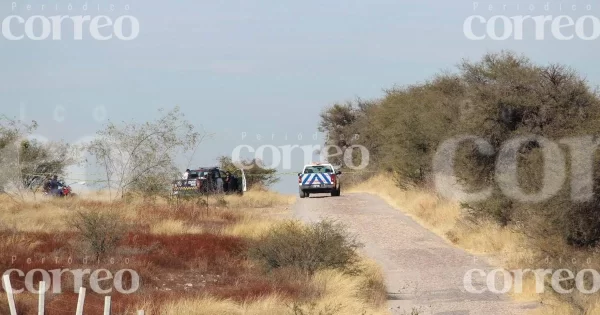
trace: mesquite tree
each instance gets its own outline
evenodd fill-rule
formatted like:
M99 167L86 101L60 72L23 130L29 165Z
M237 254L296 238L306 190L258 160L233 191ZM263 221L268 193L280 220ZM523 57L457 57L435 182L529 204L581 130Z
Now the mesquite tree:
M157 120L143 123L125 122L117 124L111 122L102 130L97 133L98 137L88 147L90 154L95 157L97 164L102 168L106 185L110 192L110 198L122 196L128 191L133 189L140 190L140 187L145 187L145 182L150 180L148 193L156 191L156 178L164 180L164 186L168 186L170 180L176 174L175 159L178 155L194 148L202 137L200 133L196 131L193 124L185 119L183 114L178 107L168 112L160 111L163 115ZM113 197L112 190L117 189L117 194Z
M63 176L68 166L76 163L75 154L76 148L65 143L53 142L41 142L34 139L28 139L29 135L38 127L35 121L29 124L14 120L4 116L0 116L0 191L17 200L23 200L26 194L31 193L35 194L43 185L47 178L53 175Z

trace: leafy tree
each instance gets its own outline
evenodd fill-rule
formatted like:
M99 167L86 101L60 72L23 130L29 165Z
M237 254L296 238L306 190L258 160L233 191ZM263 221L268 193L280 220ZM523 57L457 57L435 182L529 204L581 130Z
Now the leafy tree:
M27 135L37 128L37 123L25 124L0 115L0 190L22 199L26 192L36 192L43 184L48 177L52 175L63 176L68 166L75 163L74 154L75 149L66 144L57 142L41 143L39 141L26 139Z
M268 187L279 181L277 174L277 170L266 168L262 165L261 161L256 159L233 162L231 158L226 156L223 156L218 159L221 170L232 172L231 173L239 176L240 172L239 170L243 167L246 178L247 189L264 187Z
M194 148L201 136L195 129L193 124L186 120L178 106L172 110L164 113L160 110L163 115L157 120L145 123L123 122L117 125L111 122L102 130L98 132L98 138L89 145L88 150L103 170L109 191L117 190L116 196L123 196L127 191L136 190L151 193L158 191L161 186L167 187L176 170L175 163L176 156Z
M484 201L467 203L463 205L471 216L492 219L503 225L524 224L536 235L554 235L562 237L572 244L582 246L597 245L600 240L600 168L594 169L594 199L586 202L576 202L571 199L568 185L547 201L536 203L528 203L506 197L496 182L496 164L500 150L507 141L523 135L535 135L555 141L568 137L589 136L595 141L600 133L600 97L579 74L561 64L537 65L527 58L510 52L490 53L475 61L466 60L459 64L457 73L441 73L427 82L387 90L383 98L356 104L335 105L325 110L321 117L321 129L329 134L328 143L341 145L341 135L353 133L361 135L354 143L363 145L369 149L373 168L398 175L398 184L431 187L433 182L432 160L442 142L455 136L472 135L484 139L492 146L492 154L482 155L474 145L467 143L461 146L454 161L455 173L461 183L469 189L478 190L482 187L493 187L493 196ZM544 162L539 143L531 141L518 150L518 174L519 186L528 193L535 193L542 187ZM600 154L593 157L594 165L600 165ZM571 172L567 169L567 184L571 181ZM573 168L577 166L571 163L568 167Z
M34 140L23 140L20 144L20 150L22 181L24 186L32 190L36 190L42 186L48 177L54 175L61 176L65 176L66 167L75 163L73 152L77 148L72 148L68 144L53 142L55 143L42 144Z
M376 106L376 101L367 101L359 99L353 102L347 102L343 104L336 104L326 109L320 114L321 120L319 126L319 131L327 133L327 138L326 145L336 146L326 153L328 157L328 162L337 165L345 166L344 156L346 156L346 152L353 144L360 144L364 146L371 152L377 151L381 143L380 139L378 135L374 135L373 130L367 127L370 125L369 114ZM355 166L361 164L362 157L355 151L353 151L352 158L352 162ZM342 152L336 151L340 148Z

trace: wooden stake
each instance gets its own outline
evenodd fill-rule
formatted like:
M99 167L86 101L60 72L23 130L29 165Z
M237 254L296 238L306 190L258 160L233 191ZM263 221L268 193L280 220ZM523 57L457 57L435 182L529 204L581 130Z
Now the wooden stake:
M105 296L104 311L104 315L110 315L111 311L111 297L109 296Z
M86 290L84 287L80 287L78 300L76 312L76 315L83 315L83 311L85 298Z
M13 290L10 281L9 275L4 275L2 279L3 279L4 287L6 291L7 295L8 303L9 305L10 315L17 315L15 303L13 294Z
M38 315L44 315L45 309L45 300L46 284L44 281L40 281L39 284L39 290L38 311Z

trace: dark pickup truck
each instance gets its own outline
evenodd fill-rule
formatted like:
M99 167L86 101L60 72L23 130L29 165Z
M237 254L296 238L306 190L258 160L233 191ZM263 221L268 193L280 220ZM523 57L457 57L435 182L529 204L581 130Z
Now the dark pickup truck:
M246 189L246 178L243 170L238 170L233 174L227 175L217 167L202 167L192 170L188 174L187 179L174 180L172 183L172 196L192 195L201 194L229 194L236 193L242 196Z

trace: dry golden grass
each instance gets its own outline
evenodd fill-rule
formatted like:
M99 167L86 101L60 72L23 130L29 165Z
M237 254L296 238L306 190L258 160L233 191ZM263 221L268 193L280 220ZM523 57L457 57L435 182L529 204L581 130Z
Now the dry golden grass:
M358 276L350 276L334 270L327 270L316 273L312 280L312 284L320 294L320 299L317 300L314 306L315 310L315 314L327 314L327 310L336 309L336 314L387 314L385 290L381 290L384 286L384 281L380 267L371 260L363 258L359 267L362 271Z
M153 234L165 235L188 234L198 234L204 232L202 228L197 226L188 226L183 220L166 219L166 220L155 223L151 225L150 232Z
M374 295L371 289L375 286L383 286L383 278L378 266L369 260L365 260L361 263L363 272L357 276L351 276L335 270L326 270L318 272L310 279L308 284L315 290L317 296L315 300L299 302L273 295L240 303L229 300L221 300L208 297L200 299L189 299L174 301L165 305L154 314L167 315L177 315L181 314L204 315L220 314L231 315L259 315L266 314L315 315L319 314L328 315L349 315L362 314L369 315L390 314L385 305L385 294L378 293ZM374 301L374 297L380 300Z
M55 232L72 230L64 219L78 210L106 211L111 208L118 209L119 214L127 221L150 225L151 233L162 234L174 234L197 233L204 232L200 227L191 225L187 222L169 217L164 213L150 213L144 209L150 206L169 207L167 200L159 198L151 203L140 198L129 199L126 204L121 200L110 202L107 192L88 192L76 198L58 199L38 195L35 199L31 196L27 196L24 202L17 203L9 197L0 195L0 226L20 231L35 232ZM222 197L216 197L212 196L208 198L209 209L224 208L237 212L241 219L239 223L225 231L226 234L255 237L271 226L265 217L282 215L286 213L289 206L295 200L293 196L280 194L269 191L249 191L243 196L233 195ZM201 219L215 221L222 220L220 211L206 211ZM196 211L201 212L204 206L195 206Z
M277 296L270 296L259 300L249 301L240 304L230 300L220 300L208 297L201 299L190 299L172 302L163 306L157 314L164 315L178 315L182 314L199 315L211 315L215 314L230 315L243 315L278 314L284 314L290 309L285 305L285 301L280 300Z
M153 235L170 236L185 234L213 233L253 240L259 239L282 220L288 218L287 211L296 198L268 191L250 191L241 196L233 195L221 197L214 196L208 197L208 205L197 200L176 204L160 199L152 201L137 197L132 199L111 201L106 192L91 192L70 199L53 199L45 197L27 198L24 202L16 203L6 197L0 196L0 230L7 229L22 232L43 232L57 235L61 233L74 231L66 219L79 211L112 211L119 214L124 221ZM242 301L216 298L211 296L179 298L173 296L167 301L158 302L151 299L137 304L130 310L145 309L147 314L169 315L173 314L242 314L246 315L273 314L307 315L312 314L337 314L341 315L360 314L387 314L385 288L381 269L373 262L365 259L360 262L360 274L351 276L334 270L321 271L309 278L288 275L289 283L300 283L306 292L314 292L295 300L278 292ZM0 248L21 248L26 252L38 246L29 234L15 233L4 238Z
M291 195L283 195L272 191L262 190L252 190L245 192L243 196L233 195L229 195L224 198L227 202L229 207L236 208L268 208L284 206L292 204L295 200L295 196Z
M63 231L69 228L61 218L68 214L69 210L48 202L48 200L40 196L35 200L31 199L22 204L18 204L6 196L0 196L0 226L20 231L35 232L58 231Z
M264 219L264 217L255 216L253 217L245 217L240 221L234 224L223 229L221 232L224 235L236 236L253 239L258 239L265 235L277 224L275 221L271 220Z
M295 201L295 197L290 195L283 195L272 191L252 190L245 193L244 196L231 195L224 198L227 204L227 207L232 209L239 208L243 208L244 214L241 220L232 225L227 227L221 231L225 235L236 236L253 239L258 239L264 235L277 223L275 219L285 217L291 204Z

